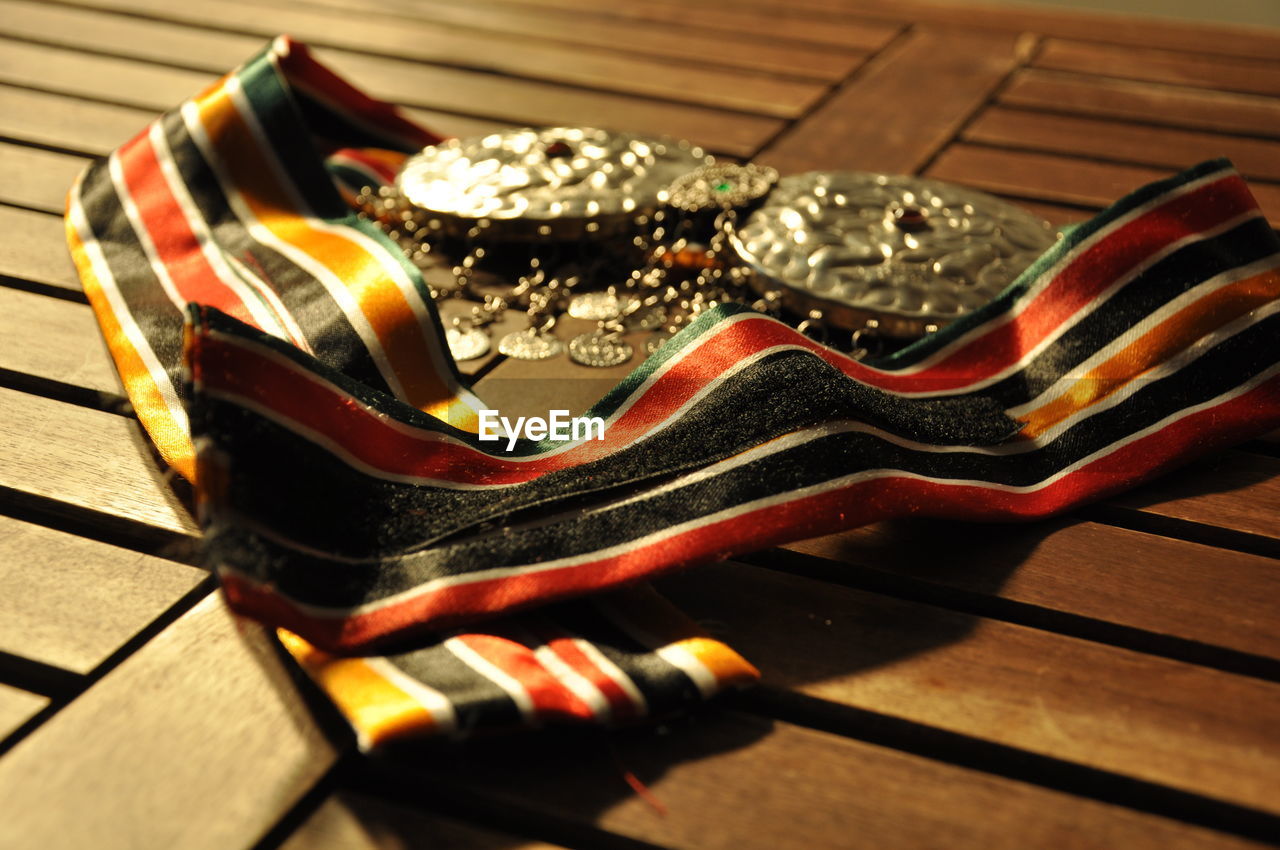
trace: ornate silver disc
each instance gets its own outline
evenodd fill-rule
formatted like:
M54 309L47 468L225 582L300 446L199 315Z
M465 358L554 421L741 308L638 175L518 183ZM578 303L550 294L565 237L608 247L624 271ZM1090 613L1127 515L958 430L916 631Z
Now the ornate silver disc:
M446 328L446 340L451 353L455 360L462 361L474 359L482 356L490 350L490 342L488 334L476 328L461 329L456 327Z
M675 178L714 160L701 149L685 141L579 127L507 129L484 136L449 140L425 149L408 160L397 177L398 194L423 225L433 218L456 234L485 219L501 239L576 238L589 234L608 235L623 229L635 215L654 211L666 200L665 189Z
M733 248L752 271L752 284L760 291L781 289L785 306L802 315L817 309L833 325L856 331L872 318L879 320L881 334L907 339L946 323L988 302L1056 241L1052 226L1019 208L984 193L934 180L859 172L812 172L780 179L764 204L730 235Z
M632 356L634 348L625 340L614 338L604 332L596 331L576 336L569 344L569 355L572 360L583 365L598 367L611 367L627 362Z
M542 360L556 356L564 350L564 344L550 333L540 333L530 328L525 330L509 333L500 340L498 348L502 354L522 360Z

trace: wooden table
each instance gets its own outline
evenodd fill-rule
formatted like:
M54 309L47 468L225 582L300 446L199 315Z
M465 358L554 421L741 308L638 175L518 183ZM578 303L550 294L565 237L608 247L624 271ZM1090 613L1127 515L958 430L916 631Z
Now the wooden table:
M1280 222L1280 32L898 0L615 0L57 0L0 0L0 686L0 846L13 847L585 847L1234 847L1280 839L1280 440L1256 440L1147 488L1055 521L1007 527L900 521L806 542L660 581L661 590L759 664L766 684L679 722L611 735L552 733L371 761L354 756L331 711L298 686L259 626L234 621L193 559L194 525L181 487L171 485L130 414L65 251L60 216L65 190L89 157L103 154L282 31L317 46L320 59L444 133L465 134L512 123L583 123L686 136L726 158L754 158L792 172L824 167L920 173L977 186L1020 202L1058 223L1076 220L1135 186L1212 155L1233 157L1272 219ZM506 411L550 384L581 408L626 371L491 360L467 364L483 374L477 390ZM624 769L648 784L656 806L628 788Z

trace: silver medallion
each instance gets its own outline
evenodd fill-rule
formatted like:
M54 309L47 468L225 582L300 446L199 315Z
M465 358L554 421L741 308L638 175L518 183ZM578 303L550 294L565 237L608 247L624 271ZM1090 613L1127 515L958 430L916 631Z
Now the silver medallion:
M731 234L731 245L750 270L752 285L759 291L781 290L785 307L801 316L817 309L828 323L849 330L859 330L870 318L879 320L881 334L908 339L940 326L988 302L1054 243L1056 234L1050 225L1017 207L986 194L939 181L859 172L813 172L780 179L762 206Z
M621 298L614 293L604 292L590 292L577 295L570 301L567 312L573 318L595 321L607 321L618 317L630 305L631 299Z
M465 328L451 327L446 329L445 335L450 352L456 361L464 361L474 359L485 355L490 349L490 342L488 334L476 328Z
M601 331L596 331L576 336L569 344L569 355L572 360L583 365L595 367L611 367L625 363L632 358L633 349L630 344L614 335Z
M492 236L504 239L578 238L593 235L604 237L626 230L636 215L654 212L666 199L665 188L679 176L715 161L702 150L686 141L580 127L514 128L482 136L449 140L423 150L406 161L396 180L397 191L411 217L425 226L436 220L437 226L458 235L482 220L494 229Z
M676 179L668 189L670 205L686 212L697 212L708 209L740 207L764 196L779 178L776 169L749 163L744 165L720 164L705 166Z
M499 342L498 350L503 354L517 359L534 361L551 358L561 353L564 349L563 343L550 333L540 332L533 328L507 334Z

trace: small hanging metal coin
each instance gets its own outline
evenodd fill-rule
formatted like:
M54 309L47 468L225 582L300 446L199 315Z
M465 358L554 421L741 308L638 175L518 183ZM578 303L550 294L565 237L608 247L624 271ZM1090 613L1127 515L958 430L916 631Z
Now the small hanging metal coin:
M513 332L506 335L499 342L498 349L503 354L517 359L534 361L551 358L561 353L564 349L563 343L551 334L537 332L533 327L525 330Z
M645 307L641 307L623 318L628 331L638 331L651 330L659 327L666 321L666 310L661 306L656 305Z
M490 349L490 341L488 335L479 329L450 327L446 331L446 339L450 352L456 361L464 361L474 359L485 355Z
M578 335L569 344L569 357L579 364L595 367L610 367L625 363L632 357L633 349L629 343L604 332L597 331Z
M606 321L618 317L624 309L628 306L628 302L615 294L607 292L589 292L575 296L571 301L567 310L568 314L574 318L595 321Z

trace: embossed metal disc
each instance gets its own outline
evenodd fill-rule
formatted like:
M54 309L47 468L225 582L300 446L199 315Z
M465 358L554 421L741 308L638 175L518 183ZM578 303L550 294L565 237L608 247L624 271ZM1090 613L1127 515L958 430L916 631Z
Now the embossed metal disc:
M598 367L607 367L619 365L628 361L632 357L633 347L622 339L612 339L600 332L583 333L569 342L569 355L572 360L583 365Z
M714 160L701 149L685 141L579 127L512 129L465 139L453 139L424 149L406 162L397 178L398 193L411 207L436 218L456 232L483 218L490 222L496 238L519 239L544 237L575 238L590 233L608 234L620 230L635 214L652 211L665 201L664 188L677 177Z
M786 307L802 315L816 308L835 326L857 331L870 317L879 320L881 334L907 339L925 332L929 325L942 325L988 302L1056 241L1053 227L1023 210L984 193L938 181L860 172L812 172L780 179L764 204L731 235L731 244L753 273L753 285L760 290L781 289Z
M670 205L687 212L697 212L701 210L742 206L765 195L777 180L778 174L775 169L750 163L745 165L721 164L706 166L677 178L669 187Z
M564 350L564 345L560 340L548 333L537 333L532 328L507 334L500 340L498 348L502 354L522 360L542 360L556 356Z
M462 361L478 358L487 353L490 348L489 336L484 332L475 328L461 329L454 327L446 328L446 341L451 353L455 360Z

